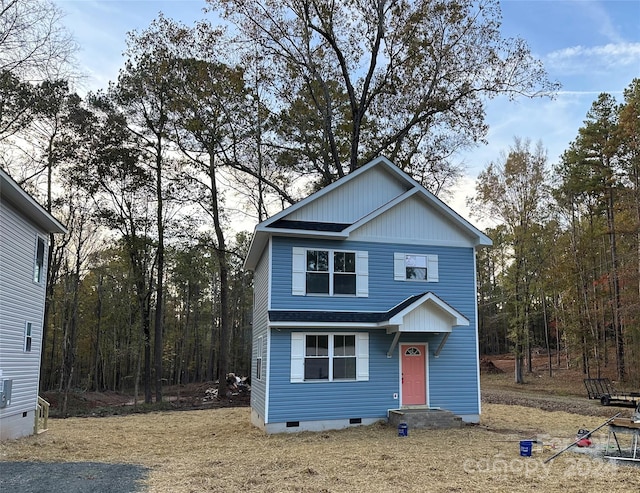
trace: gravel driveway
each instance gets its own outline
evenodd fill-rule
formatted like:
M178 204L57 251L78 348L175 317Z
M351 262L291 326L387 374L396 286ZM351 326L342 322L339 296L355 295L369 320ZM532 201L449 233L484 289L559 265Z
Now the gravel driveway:
M0 492L25 493L50 493L54 492L77 493L133 493L145 491L141 482L146 478L148 470L144 467L130 464L115 464L91 462L67 462L63 463L27 462L0 462Z

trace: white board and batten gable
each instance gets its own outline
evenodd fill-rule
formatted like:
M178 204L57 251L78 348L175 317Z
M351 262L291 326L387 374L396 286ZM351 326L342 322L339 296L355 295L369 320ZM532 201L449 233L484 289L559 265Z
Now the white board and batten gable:
M49 247L49 233L65 233L67 229L51 215L4 172L0 169L0 439L16 438L33 433L39 386L38 388L47 270L47 251Z
M271 235L298 236L339 240L351 240L374 242L478 247L492 245L489 238L384 157L379 157L343 178L304 199L256 226L250 250L244 267L253 271ZM332 229L314 228L313 224L334 224L338 226ZM306 224L305 229L296 228L294 224Z

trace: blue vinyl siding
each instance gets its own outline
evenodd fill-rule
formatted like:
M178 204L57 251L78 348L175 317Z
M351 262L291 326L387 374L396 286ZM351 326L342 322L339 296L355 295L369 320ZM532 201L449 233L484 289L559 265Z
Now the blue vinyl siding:
M369 347L369 381L290 383L291 330L272 329L271 341L272 357L270 388L270 399L269 422L324 420L347 418L385 418L387 409L398 408L398 401L393 399L393 393L398 391L398 357L387 358L386 354L391 340L383 331L370 332Z
M273 237L273 267L274 277L272 281L272 309L309 310L366 311L386 311L410 296L427 291L433 292L463 314L474 324L475 309L474 252L472 247L465 248L455 247L435 247L367 242L338 242L293 238ZM291 295L292 261L292 246L369 251L369 296L361 298L332 296L295 296ZM439 282L394 281L393 252L437 254L439 262Z
M252 360L251 383L251 407L264 419L266 416L266 395L267 379L269 378L270 372L268 367L270 359L268 352L268 299L269 277L269 249L266 248L254 272L254 310L252 336ZM262 379L258 381L256 363L257 361L258 339L261 335L263 338L262 373Z
M479 415L478 375L477 371L474 266L475 258L473 248L392 244L370 242L332 241L297 238L274 237L272 241L273 271L271 309L308 310L385 311L414 294L431 291L468 318L470 323L469 327L455 327L437 359L433 354L442 339L442 334L422 333L403 333L391 357L386 356L394 336L379 327L369 330L369 382L320 382L290 383L291 329L271 329L271 347L269 375L269 404L268 423L359 418L387 418L387 410L400 408L401 399L393 399L393 393L400 393L399 364L400 344L408 342L427 342L429 346L428 391L429 406L447 409L457 414ZM292 250L293 246L367 251L369 255L369 296L365 298L328 296L292 296L291 291ZM439 282L394 281L393 277L393 252L438 254Z
M386 355L393 338L382 329L370 330L369 382L324 382L290 383L291 330L271 329L270 399L269 422L345 419L353 417L372 418L385 418L387 410L400 407L400 400L393 400L393 393L399 393L399 347L402 342L427 342L429 346L429 374L428 388L430 405L450 410L457 414L479 414L478 377L477 370L474 269L475 256L473 248L354 242L321 241L308 239L275 237L272 244L273 272L271 309L367 311L386 311L410 296L430 290L470 320L469 327L455 327L438 358L432 356L442 338L441 334L419 333L403 333L390 359ZM369 255L369 296L365 298L347 297L295 296L291 294L292 246L368 251ZM438 254L439 282L434 283L394 281L393 252Z
M432 355L442 336L433 334L403 334L390 359L386 355L393 338L382 329L371 330L369 345L370 353L369 382L324 382L290 383L291 330L272 329L271 345L272 351L269 422L304 421L346 419L355 417L368 418L387 418L387 410L400 408L400 400L393 399L393 393L400 393L399 364L400 344L410 342L427 342L429 346L429 375L428 390L431 407L440 407L458 414L479 414L475 357L475 340L469 327L458 327L449 338L438 359ZM453 354L444 355L448 351Z

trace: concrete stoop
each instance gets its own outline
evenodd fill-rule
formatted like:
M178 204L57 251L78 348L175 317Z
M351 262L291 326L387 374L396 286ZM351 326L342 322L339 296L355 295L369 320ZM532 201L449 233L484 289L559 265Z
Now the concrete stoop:
M433 428L438 429L459 428L463 426L463 419L447 410L438 409L416 408L406 408L406 409L389 410L388 422L391 426L396 427L401 423L406 423L409 429L413 428L416 429Z

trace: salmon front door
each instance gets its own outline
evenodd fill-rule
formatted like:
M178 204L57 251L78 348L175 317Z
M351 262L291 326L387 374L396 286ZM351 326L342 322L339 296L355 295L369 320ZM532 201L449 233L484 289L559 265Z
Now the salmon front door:
M402 405L426 405L426 361L425 356L426 348L424 344L416 344L412 345L401 345L402 393Z

